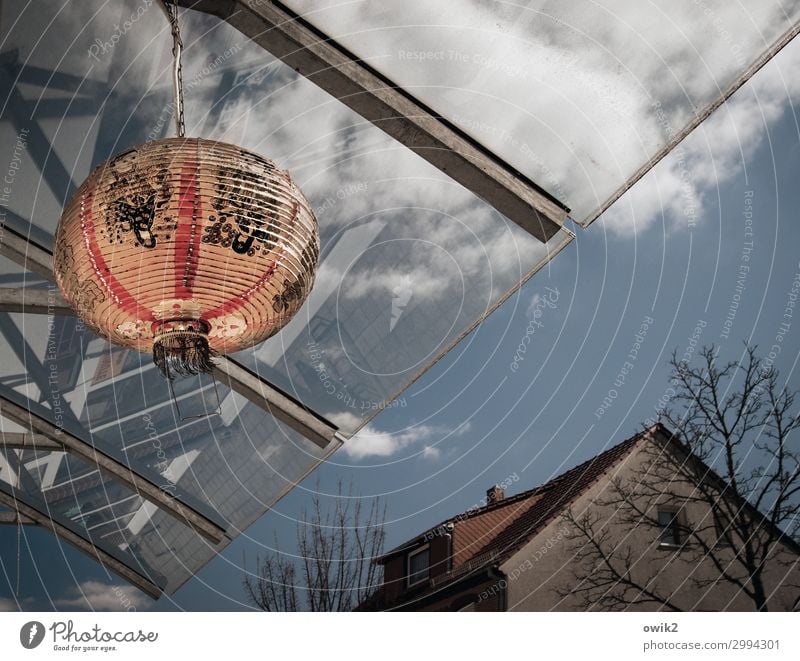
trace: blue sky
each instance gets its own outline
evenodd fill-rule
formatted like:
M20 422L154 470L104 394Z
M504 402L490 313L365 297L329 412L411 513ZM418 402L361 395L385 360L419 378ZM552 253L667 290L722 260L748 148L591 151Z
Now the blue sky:
M793 104L800 92L795 74L800 57L800 44L793 43L587 231L578 229L575 241L402 396L405 406L385 410L347 447L336 454L174 595L154 603L125 585L96 564L40 529L24 529L20 599L25 610L80 607L79 584L96 609L113 609L130 604L138 608L225 610L248 608L242 586L244 557L252 570L256 554L269 548L276 533L291 550L295 523L318 480L322 493L331 494L340 478L365 497L382 496L388 508L386 527L388 548L479 501L490 485L518 475L511 492L530 488L635 433L654 412L668 385L668 361L673 350L682 355L699 327L701 344L716 343L723 358L738 359L746 340L758 345L762 354L770 353L783 322L790 324L774 362L791 386L798 387L796 363L800 354L800 319L784 316L793 280L800 271L800 224L796 221L800 200L800 133ZM0 579L0 606L10 607L16 576L16 536L10 527L0 537L3 575ZM516 370L510 366L537 309L538 324ZM614 384L636 342L641 346L622 386ZM736 296L740 300L728 332L725 324Z
M784 90L780 72L787 76L800 48L795 43L681 146L685 153L668 158L621 200L612 213L586 230L577 230L577 240L405 394L406 406L385 411L363 432L364 446L337 454L283 500L226 553L230 565L217 561L175 596L176 607L189 607L197 598L224 609L241 606L240 569L243 552L252 564L261 543L271 547L273 531L291 540L295 522L318 478L322 493L332 493L338 479L351 480L362 496L382 496L388 507L386 527L389 547L479 502L488 487L515 474L520 477L510 492L532 487L633 434L654 413L668 386L668 361L674 349L682 356L699 328L699 344L715 343L724 359L737 359L747 339L769 354L782 322L792 322L775 363L792 387L798 387L796 362L800 353L800 321L783 318L793 280L800 271L800 227L796 221L799 196L800 144L791 91ZM679 157L690 164L695 217L692 228L675 191ZM556 297L555 307L541 306L540 322L516 373L510 367L538 300ZM753 244L739 307L728 332L725 325L738 284L743 250ZM621 388L613 386L645 322L648 326L636 360ZM611 389L618 391L612 404L598 418L598 410ZM752 209L752 238L744 215ZM371 442L380 455L363 455Z

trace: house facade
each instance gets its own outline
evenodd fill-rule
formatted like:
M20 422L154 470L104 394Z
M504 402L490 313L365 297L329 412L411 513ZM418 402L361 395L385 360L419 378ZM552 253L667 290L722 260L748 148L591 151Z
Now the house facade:
M709 495L709 484L720 494L721 477L693 458L684 445L663 425L655 425L538 487L510 496L497 485L487 491L485 503L447 520L388 552L379 560L384 566L384 587L362 609L500 611L664 610L729 611L756 610L753 583L758 583L767 610L787 611L800 609L800 546L745 503L722 504ZM724 512L743 512L758 524L750 543L737 538L732 525L725 525ZM761 548L770 550L755 581L737 557ZM752 543L760 534L769 535L770 544Z

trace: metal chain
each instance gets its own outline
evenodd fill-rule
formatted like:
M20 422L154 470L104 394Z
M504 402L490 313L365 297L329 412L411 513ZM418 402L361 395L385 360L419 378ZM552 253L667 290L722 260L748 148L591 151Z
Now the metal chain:
M178 137L184 137L185 133L184 116L184 104L182 74L181 56L183 47L178 20L178 9L176 4L171 0L162 0L161 6L166 13L171 29L173 40L173 77L176 132Z

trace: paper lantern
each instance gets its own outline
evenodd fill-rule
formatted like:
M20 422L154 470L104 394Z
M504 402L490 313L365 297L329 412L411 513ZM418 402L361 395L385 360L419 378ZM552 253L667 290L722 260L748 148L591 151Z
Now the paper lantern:
M56 232L54 258L56 280L65 297L87 326L110 342L153 354L155 362L166 376L211 371L213 355L237 351L258 344L278 332L300 308L312 286L319 252L318 225L309 203L287 173L268 160L233 145L201 139L173 138L146 143L116 156L96 168L65 208Z

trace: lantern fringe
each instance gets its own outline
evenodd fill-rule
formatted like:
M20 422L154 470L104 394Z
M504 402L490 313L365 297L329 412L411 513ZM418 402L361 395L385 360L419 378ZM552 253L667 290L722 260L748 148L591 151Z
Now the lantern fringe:
M195 331L174 331L158 336L153 345L153 360L163 375L168 379L172 380L175 374L183 376L197 375L203 373L211 373L214 366L212 358L217 354L210 349L207 337Z

